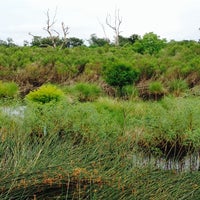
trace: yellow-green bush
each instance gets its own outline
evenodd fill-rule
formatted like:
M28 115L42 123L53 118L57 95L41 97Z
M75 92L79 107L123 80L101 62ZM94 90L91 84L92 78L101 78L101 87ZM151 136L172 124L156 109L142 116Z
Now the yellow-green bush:
M26 96L26 100L31 101L29 102L34 102L43 104L51 102L58 102L63 99L64 95L63 91L56 87L56 86L49 84L45 85L43 85L39 88L31 92Z

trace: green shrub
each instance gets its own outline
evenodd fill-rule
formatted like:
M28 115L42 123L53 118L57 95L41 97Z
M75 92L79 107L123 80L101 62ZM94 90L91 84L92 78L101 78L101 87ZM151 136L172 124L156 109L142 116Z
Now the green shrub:
M164 88L161 82L157 81L153 81L155 82L151 82L148 87L149 93L149 99L159 100L164 96L165 92Z
M45 139L46 141L46 136L58 136L59 134L60 129L62 129L63 125L63 120L66 110L67 105L68 105L66 101L64 101L64 92L60 89L54 85L48 84L47 85L43 85L39 88L31 92L27 95L26 96L27 106L24 115L25 120L24 121L24 126L26 127L27 131L31 137L30 136L31 142L41 141Z
M155 82L151 82L149 85L149 92L155 94L159 94L163 92L164 90L162 83L157 81L153 81Z
M112 65L111 65L108 67L104 67L103 71L105 80L108 84L112 86L117 87L119 91L119 95L122 96L123 94L122 89L124 86L132 84L136 79L137 81L138 76L138 72L135 70L129 65L122 63L116 63Z
M188 85L186 81L185 80L178 79L171 81L169 84L169 88L170 92L174 93L175 96L178 96L183 92L188 89Z
M49 85L44 85L37 89L29 93L26 97L26 98L28 101L38 103L43 104L51 102L57 102L62 100L64 96L64 93L60 89L53 85L47 84Z
M136 52L143 54L146 53L151 55L156 54L163 48L166 46L166 39L160 39L160 37L152 32L145 34L142 39L138 40L134 43L133 48Z
M6 98L14 98L18 93L19 89L17 84L13 82L4 82L0 81L0 99L1 97Z
M100 87L95 84L83 83L78 83L72 88L74 89L72 89L79 101L83 102L86 101L93 101L97 99L100 95L101 94L101 90Z
M149 91L150 95L152 95L155 100L161 99L164 95L166 93L162 83L158 81L153 81L155 82L151 82L149 85Z

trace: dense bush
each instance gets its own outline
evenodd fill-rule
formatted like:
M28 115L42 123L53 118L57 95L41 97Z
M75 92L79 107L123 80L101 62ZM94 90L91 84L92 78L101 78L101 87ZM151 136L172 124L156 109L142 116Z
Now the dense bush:
M146 53L151 55L156 54L163 48L166 46L166 40L164 39L160 39L158 35L157 35L152 32L145 34L142 39L136 41L133 46L134 50L142 54Z
M104 77L106 82L110 85L118 88L119 90L119 95L122 96L122 88L127 85L130 85L134 83L134 81L136 81L138 77L138 71L132 68L131 66L124 63L116 63L107 67L104 67Z
M43 104L53 102L59 102L64 97L64 93L60 89L53 85L47 84L49 85L44 85L34 91L30 92L26 97L26 98L29 102L33 102Z

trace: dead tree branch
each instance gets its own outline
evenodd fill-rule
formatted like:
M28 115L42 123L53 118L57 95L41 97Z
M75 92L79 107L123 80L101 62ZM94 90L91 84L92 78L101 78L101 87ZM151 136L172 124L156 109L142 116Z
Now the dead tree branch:
M110 14L108 14L106 18L106 22L107 26L113 30L115 35L115 45L118 46L119 44L119 38L120 32L121 34L120 28L122 21L122 17L120 17L119 10L115 10L114 18L114 22L113 22Z
M65 46L67 42L67 36L69 33L69 27L67 26L65 26L64 22L61 23L63 35L63 42L60 48L64 48L62 47Z
M49 37L50 40L54 48L56 48L58 44L57 43L60 38L60 34L59 31L57 31L54 27L56 23L57 7L54 14L54 15L52 19L50 17L49 8L46 13L45 12L47 18L46 25L43 29L44 30L48 33ZM66 27L63 21L61 24L62 32L63 36L61 46L60 48L64 48L63 47L67 42L67 36L69 33L69 28L67 25Z
M56 46L56 37L59 38L59 33L54 29L53 28L54 24L55 26L56 20L57 8L54 15L54 16L52 20L50 19L49 10L47 10L46 15L47 19L46 23L46 27L43 28L49 35L51 41L54 48L56 48L57 44ZM58 36L54 36L53 33L54 31L57 35Z

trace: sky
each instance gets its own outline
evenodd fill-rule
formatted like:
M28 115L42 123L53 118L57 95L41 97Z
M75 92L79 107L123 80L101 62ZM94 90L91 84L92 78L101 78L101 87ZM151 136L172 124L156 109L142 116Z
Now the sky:
M135 33L142 36L146 33L153 32L162 38L166 38L168 41L173 40L194 40L198 41L200 38L200 0L83 0L6 0L1 2L0 9L0 39L5 40L8 38L12 38L16 44L23 45L23 40L31 41L33 37L29 34L45 37L49 36L43 29L46 25L47 18L46 13L49 9L50 18L52 19L56 11L56 22L54 28L61 33L61 22L64 22L69 28L69 33L68 37L77 37L87 41L90 37L91 34L95 34L99 37L105 37L102 25L104 26L107 37L108 37L112 40L114 35L111 29L106 24L106 18L109 14L114 21L114 14L116 10L119 10L119 14L122 19L122 23L120 27L121 33L125 38Z

